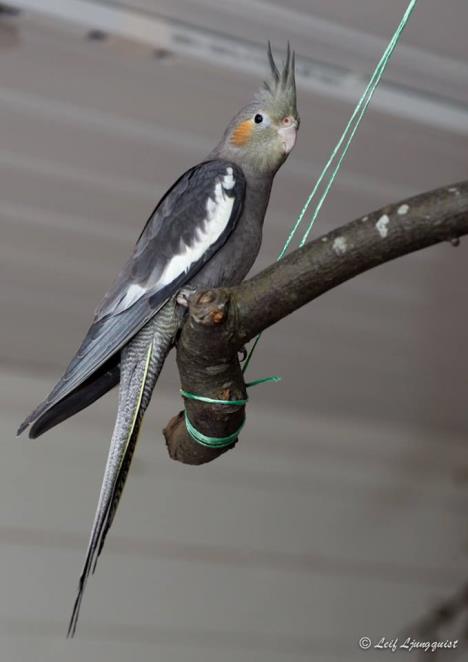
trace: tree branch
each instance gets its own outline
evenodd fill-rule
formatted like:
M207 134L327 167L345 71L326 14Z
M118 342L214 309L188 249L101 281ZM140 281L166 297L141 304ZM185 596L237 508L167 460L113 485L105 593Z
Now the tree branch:
M262 331L324 293L357 275L396 258L443 241L457 245L460 237L468 233L468 180L460 183L434 190L383 208L347 224L307 244L235 288L213 290L196 294L191 302L187 321L184 325L177 346L177 359L182 389L217 399L240 399L245 397L245 386L237 355L242 346ZM210 437L225 437L240 428L245 416L244 407L204 403L187 399L186 406L189 419L197 429ZM170 421L164 432L170 456L185 463L199 464L211 461L228 449L207 448L192 440L186 429L183 411Z

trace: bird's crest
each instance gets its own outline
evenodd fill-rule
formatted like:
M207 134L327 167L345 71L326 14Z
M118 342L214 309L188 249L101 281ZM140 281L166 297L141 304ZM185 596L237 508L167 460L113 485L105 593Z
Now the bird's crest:
M267 53L270 66L270 77L265 81L255 97L257 101L272 109L279 116L285 116L290 115L297 116L295 74L295 54L290 48L288 41L286 56L281 73L276 64L273 56L270 42L268 42L268 48Z

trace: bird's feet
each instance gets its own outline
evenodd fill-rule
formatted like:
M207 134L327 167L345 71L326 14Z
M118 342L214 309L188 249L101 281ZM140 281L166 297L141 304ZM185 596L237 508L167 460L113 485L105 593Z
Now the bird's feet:
M195 288L185 287L178 292L176 296L176 302L184 308L188 308L190 304L190 301L196 291Z
M241 363L245 361L247 359L248 351L246 346L243 346L238 352L238 356L239 360Z

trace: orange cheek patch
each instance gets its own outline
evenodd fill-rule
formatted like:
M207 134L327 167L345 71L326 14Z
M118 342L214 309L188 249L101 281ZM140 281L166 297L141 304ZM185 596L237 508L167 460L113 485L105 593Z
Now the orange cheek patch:
M246 120L237 126L233 133L231 137L231 142L237 146L242 146L246 144L249 140L252 133L253 127L251 120Z

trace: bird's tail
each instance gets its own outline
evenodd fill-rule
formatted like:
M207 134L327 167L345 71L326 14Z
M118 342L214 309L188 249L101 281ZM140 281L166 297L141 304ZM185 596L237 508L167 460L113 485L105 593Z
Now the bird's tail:
M94 571L108 532L114 518L130 467L144 413L150 401L153 390L167 355L173 343L177 327L177 319L173 302L169 302L135 337L122 351L121 362L121 373L118 412L109 452L97 508L76 598L68 630L67 637L74 637L83 595L89 575Z

